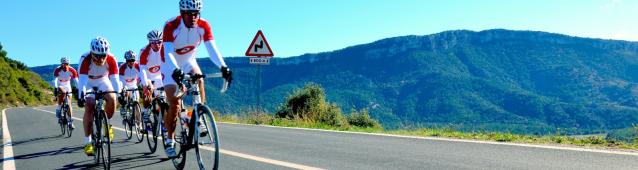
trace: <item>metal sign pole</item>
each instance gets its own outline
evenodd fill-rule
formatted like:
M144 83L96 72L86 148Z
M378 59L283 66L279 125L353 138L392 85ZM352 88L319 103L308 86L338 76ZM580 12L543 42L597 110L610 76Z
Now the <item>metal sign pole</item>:
M260 112L262 111L261 102L261 88L262 84L261 80L262 78L261 65L258 65L257 71L258 69L258 76L257 74L258 78L258 86L257 90L258 88L257 102L258 108L257 108L258 110L256 111Z

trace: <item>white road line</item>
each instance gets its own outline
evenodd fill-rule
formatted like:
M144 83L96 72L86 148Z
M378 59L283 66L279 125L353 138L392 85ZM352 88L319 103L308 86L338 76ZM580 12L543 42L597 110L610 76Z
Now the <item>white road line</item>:
M584 148L566 147L560 146L538 145L531 144L511 143L500 142L484 141L475 140L455 139L434 137L430 137L410 136L389 134L373 133L360 132L342 131L319 129L315 129L292 127L285 127L266 125L257 125L237 123L224 122L220 122L220 124L229 124L249 126L266 127L272 128L293 129L297 130L318 131L324 132L343 133L353 134L368 135L376 136L393 137L402 138L419 139L441 141L457 142L472 143L480 144L499 145L514 146L536 148L549 149L564 150L586 152L613 154L634 156L638 156L638 152L629 152L609 150L594 149Z
M323 170L320 168L314 167L298 164L287 162L272 159L251 155L237 152L228 150L220 149L220 153L228 155L256 161L280 166L285 167L296 169L311 170ZM55 112L44 110L37 108L32 108L32 109L50 113L55 114ZM114 129L122 131L125 131L125 129L113 126L113 130ZM204 147L202 148L210 151L214 151L214 148L208 147ZM72 117L74 120L83 121L81 118Z
M2 131L3 141L3 170L12 170L16 169L15 167L15 163L13 153L12 143L10 133L8 127L6 115L6 109L2 109L2 125L3 133Z

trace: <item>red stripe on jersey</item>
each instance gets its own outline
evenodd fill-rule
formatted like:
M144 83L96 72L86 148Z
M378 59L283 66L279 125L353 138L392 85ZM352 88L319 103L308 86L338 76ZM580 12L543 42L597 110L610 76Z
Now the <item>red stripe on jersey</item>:
M118 66L114 56L110 55L108 55L106 63L107 64L108 64L107 68L108 66L109 75L117 75L118 73Z
M211 27L207 21L203 19L199 19L197 23L200 28L204 29L204 31L203 40L206 41L213 40L214 38L212 34Z
M181 16L178 16L173 19L169 20L166 24L163 29L163 41L166 42L173 42L175 38L173 34L173 31L179 27L181 20Z
M59 75L60 70L61 72L61 67L57 67L54 71L54 77L58 77Z

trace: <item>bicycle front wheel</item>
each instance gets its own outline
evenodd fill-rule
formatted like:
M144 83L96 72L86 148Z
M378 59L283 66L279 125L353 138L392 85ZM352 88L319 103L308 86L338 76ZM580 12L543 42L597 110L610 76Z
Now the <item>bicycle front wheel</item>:
M73 129L71 125L72 119L72 117L70 115L70 110L66 104L65 109L66 107L65 112L62 113L66 116L63 117L63 124L67 125L66 126L66 133L68 139L70 136L71 138Z
M125 129L126 139L129 140L132 138L133 130L133 124L131 118L132 120L132 111L131 106L127 104L125 107L125 112L127 112L123 115L125 115L123 118L123 124Z
M219 163L219 140L217 128L215 119L209 107L205 105L199 105L197 111L200 119L197 123L199 127L195 128L197 132L195 133L196 153L197 161L200 169L218 169Z
M143 141L144 137L142 131L143 133L144 125L143 121L141 118L141 112L140 108L139 103L135 102L133 103L132 116L132 121L134 125L132 129L134 129L135 133L136 133L137 143L141 143Z
M100 111L100 119L103 129L104 129L102 137L102 145L101 150L102 148L102 154L101 154L103 162L104 168L105 169L110 169L111 161L111 141L112 143L109 133L109 126L108 120L104 111Z

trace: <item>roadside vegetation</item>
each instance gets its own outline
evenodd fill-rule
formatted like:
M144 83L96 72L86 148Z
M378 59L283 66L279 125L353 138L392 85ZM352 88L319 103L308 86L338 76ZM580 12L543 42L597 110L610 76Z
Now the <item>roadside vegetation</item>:
M12 59L7 56L7 51L3 50L0 43L0 108L3 108L17 106L27 106L48 104L52 104L52 95L49 85L37 74L33 72L25 65L21 62Z
M287 97L286 102L281 105L276 113L272 114L256 111L243 112L242 114L226 114L222 116L217 112L215 114L222 122L289 127L294 127L331 130L373 133L427 137L435 137L489 141L534 144L559 145L604 149L638 150L638 138L634 138L630 141L607 138L603 135L578 136L567 136L561 133L559 128L554 135L523 135L510 133L482 131L476 132L465 132L451 128L423 128L407 130L385 130L378 121L370 117L367 109L353 110L345 116L340 109L335 103L331 103L326 100L324 89L319 85L312 83L308 83L302 88L295 91ZM638 125L631 129L638 133Z

